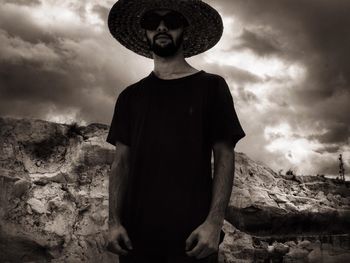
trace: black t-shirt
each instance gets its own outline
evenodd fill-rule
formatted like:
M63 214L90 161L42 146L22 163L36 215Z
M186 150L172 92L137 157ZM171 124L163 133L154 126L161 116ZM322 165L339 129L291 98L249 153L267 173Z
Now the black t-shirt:
M212 147L215 142L224 141L230 143L233 147L245 134L240 124L235 111L232 98L227 83L221 76L208 73L203 70L188 76L176 79L166 80L158 78L153 72L146 77L122 91L117 100L113 117L107 138L107 142L115 145L117 141L130 146L131 159L129 180L125 200L122 209L122 222L127 230L135 251L159 252L168 250L182 252L185 248L185 241L193 230L203 223L209 213L212 191L211 161Z

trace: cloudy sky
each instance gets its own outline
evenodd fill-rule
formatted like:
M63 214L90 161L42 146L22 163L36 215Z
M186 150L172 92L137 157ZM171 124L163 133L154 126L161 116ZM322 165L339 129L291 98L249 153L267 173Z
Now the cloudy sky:
M338 174L338 155L342 152L348 173L350 169L350 117L350 29L350 0L212 0L205 1L217 9L223 17L225 30L221 40L212 50L187 60L196 68L222 75L230 86L236 110L247 136L239 142L235 150L243 152L255 160L264 162L277 171L292 169L299 174ZM106 0L0 0L0 115L21 118L35 118L65 123L76 121L82 124L94 122L110 124L116 98L124 88L149 74L153 67L153 61L139 56L124 48L110 36L106 24L108 12L114 1Z

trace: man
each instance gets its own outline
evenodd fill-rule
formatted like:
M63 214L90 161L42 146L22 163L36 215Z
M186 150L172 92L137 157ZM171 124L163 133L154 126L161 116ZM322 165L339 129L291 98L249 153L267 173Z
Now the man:
M118 97L107 141L117 147L110 177L109 190L110 209L109 220L108 249L118 254L122 263L170 262L174 263L207 262L217 262L219 244L223 239L222 225L233 185L235 144L245 135L235 112L232 98L225 80L220 76L196 69L187 63L185 58L208 50L218 42L222 34L223 28L221 17L213 8L199 0L120 0L111 9L108 22L110 31L119 42L136 53L154 59L154 70L146 77L124 89ZM211 155L213 149L214 155L214 177L211 176Z

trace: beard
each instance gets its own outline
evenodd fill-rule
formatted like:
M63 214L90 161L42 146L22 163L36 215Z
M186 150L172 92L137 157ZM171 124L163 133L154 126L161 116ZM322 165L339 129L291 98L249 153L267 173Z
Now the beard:
M154 36L153 40L153 44L147 36L147 41L149 45L151 51L152 51L157 55L160 57L170 57L176 54L180 47L182 43L183 39L183 34L181 34L175 43L172 37L168 35L168 36L171 41L166 45L159 45L156 41L156 37L159 35Z

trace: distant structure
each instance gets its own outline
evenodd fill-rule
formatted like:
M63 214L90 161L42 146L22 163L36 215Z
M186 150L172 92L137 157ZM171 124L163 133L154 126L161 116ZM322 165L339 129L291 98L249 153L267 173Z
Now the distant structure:
M345 172L342 156L342 154L340 154L339 157L339 171L340 179L343 181L345 181Z

